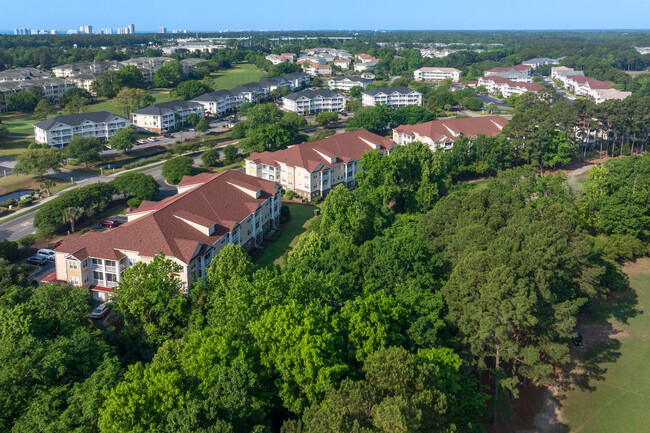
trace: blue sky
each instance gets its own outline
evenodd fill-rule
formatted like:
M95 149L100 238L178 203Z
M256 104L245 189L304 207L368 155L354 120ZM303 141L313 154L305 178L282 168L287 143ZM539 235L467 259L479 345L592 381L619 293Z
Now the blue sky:
M355 29L448 30L460 29L479 30L584 29L650 29L650 0L549 0L527 1L480 0L407 0L403 1L373 0L329 0L325 1L295 0L228 0L224 1L132 0L5 0L0 17L0 29L6 30L18 27L68 29L87 24L97 29L123 27L130 23L136 24L136 31L154 30L161 26L194 30L293 30Z

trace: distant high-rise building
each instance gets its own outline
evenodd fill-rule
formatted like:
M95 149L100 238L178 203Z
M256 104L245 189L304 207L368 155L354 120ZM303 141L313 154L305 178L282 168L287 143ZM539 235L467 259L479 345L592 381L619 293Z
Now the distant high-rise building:
M93 29L92 26L88 25L89 26L80 26L80 32L86 34L91 34L93 33Z
M110 28L106 28L102 29L102 34L109 35L113 34L112 33L112 29Z
M128 32L128 28L117 28L117 34L127 34Z
M127 26L128 32L126 33L130 34L134 34L135 32L135 28L134 24L128 24Z
M159 27L158 29L158 33L163 34L167 33L167 28L165 27Z
M17 28L15 29L14 30L14 35L29 35L30 33L30 29L26 28Z
M68 36L69 35L73 35L81 33L80 32L80 31L75 29L71 29L67 31Z

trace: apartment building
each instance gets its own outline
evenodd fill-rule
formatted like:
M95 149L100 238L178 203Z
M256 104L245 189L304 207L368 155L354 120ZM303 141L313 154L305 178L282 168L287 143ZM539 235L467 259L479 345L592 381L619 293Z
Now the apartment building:
M252 153L246 160L246 171L248 175L280 183L285 190L291 190L307 200L311 200L315 197L325 197L329 191L339 184L343 184L348 189L354 188L356 184L356 173L360 170L359 161L364 154L370 151L378 150L383 154L389 153L395 144L390 140L365 130L358 130L334 135L320 140L294 145L282 150L271 152Z
M299 61L303 68L304 72L312 76L328 76L332 74L332 67L328 64L323 64L310 61Z
M453 68L431 67L424 67L414 71L414 79L417 81L441 81L446 79L450 79L454 82L459 82L462 74L460 70Z
M362 63L374 62L378 62L380 60L370 55L363 53L357 55L354 57Z
M263 99L267 98L269 96L269 92L268 88L263 87L257 82L253 82L240 85L230 90L231 93L241 99L245 102L249 102L256 103Z
M416 125L402 125L393 129L393 139L397 145L404 145L413 142L420 142L430 147L434 151L441 149L445 151L451 151L453 144L460 136L464 136L472 140L481 134L488 136L497 136L509 121L500 115L477 117L436 120Z
M487 77L499 77L507 79L511 81L518 82L523 82L532 83L533 81L532 76L522 72L516 71L509 71L505 72L492 73Z
M288 80L281 76L273 77L264 78L259 81L259 86L266 89L267 94L274 90L279 90L284 87L292 90L292 83Z
M180 100L174 100L155 104L132 113L132 124L143 129L160 134L180 127L185 124L187 118L191 113L195 113L202 119L205 113L203 105L197 102Z
M343 111L345 107L346 98L342 95L330 90L303 90L283 97L283 110L295 112L301 115L326 111L339 112Z
M40 79L49 78L50 74L47 72L37 68L26 67L24 68L12 68L0 71L0 82L19 81L26 81L34 79Z
M210 92L197 97L190 101L198 103L203 106L205 115L220 117L229 113L240 106L244 102L238 95L234 95L230 90L220 90L218 91Z
M598 104L610 99L614 99L621 100L625 99L630 96L633 92L625 91L620 91L616 89L591 89L588 94L589 98L590 97Z
M552 67L551 72L551 78L558 80L565 84L567 78L571 76L578 75L584 75L584 71L576 71L572 68L567 67L563 66L559 66L557 67Z
M523 65L529 66L533 69L537 69L545 65L556 65L560 63L561 58L553 59L555 58L535 58L522 62Z
M72 140L73 136L79 134L85 137L95 137L105 141L114 135L119 130L129 127L129 120L120 116L105 111L85 113L52 117L33 125L34 129L35 141L38 143L45 143L60 150Z
M524 73L530 75L531 73L531 66L522 64L508 67L498 67L490 69L484 72L484 76L488 76L493 75L498 73L509 72L519 72Z
M105 300L111 296L115 287L119 285L124 271L139 262L151 262L156 255L161 253L181 267L178 275L185 289L197 279L205 276L211 261L228 244L235 244L249 250L261 243L265 233L279 225L281 191L278 183L253 177L237 171L226 171L218 174L205 173L192 177L185 177L178 186L178 194L158 202L145 201L128 215L128 222L119 227L100 232L91 232L81 235L68 235L55 251L55 273L44 281L53 280L88 288L92 291L95 299Z
M12 93L14 93L27 90L32 87L40 87L43 91L43 96L56 105L61 102L61 97L68 89L75 87L75 82L69 79L51 78L34 78L30 79L13 81L6 81L0 82L0 112L6 111L8 101Z
M337 89L341 90L348 91L353 87L358 86L362 87L365 90L373 81L361 77L351 76L349 77L341 76L334 78L330 79L328 82L330 89Z
M300 89L307 86L311 83L311 76L304 72L292 72L294 73L289 73L282 76L285 80L289 81L291 90Z
M56 77L62 78L71 77L88 74L99 74L113 70L117 70L121 69L123 65L117 61L103 61L101 62L83 62L66 64L54 67L52 71Z
M544 88L542 86L534 83L522 82L517 82L495 75L484 77L480 77L477 83L478 86L484 86L489 93L498 93L506 98L514 94L522 94L526 92L536 92Z
M375 71L378 63L378 61L365 61L367 62L356 63L353 65L353 69L355 72L374 71Z
M407 87L381 87L367 90L362 93L362 106L373 106L381 104L387 105L390 107L402 107L410 105L422 105L422 94L414 90Z
M590 92L594 90L602 90L607 89L614 84L612 81L602 81L581 75L572 75L565 77L564 83L566 87L576 95L589 96Z
M342 58L338 59L335 59L333 63L334 65L339 67L344 70L349 70L351 66L351 60L348 58Z
M284 62L286 62L293 63L295 59L295 54L291 53L283 53L279 54L271 54L265 57L268 60L274 65L280 64Z
M183 71L184 75L188 76L196 69L197 65L205 61L204 59L196 58L187 58L180 61L180 62L183 66Z

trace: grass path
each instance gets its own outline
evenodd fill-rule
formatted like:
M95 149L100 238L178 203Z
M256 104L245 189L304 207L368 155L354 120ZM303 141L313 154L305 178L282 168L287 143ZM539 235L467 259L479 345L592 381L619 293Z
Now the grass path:
M257 264L264 266L273 264L282 266L286 264L286 257L289 251L296 245L301 234L305 232L311 223L312 218L314 217L313 212L317 207L292 203L287 205L290 209L291 217L290 221L283 229L279 238L275 241L269 244L257 262Z
M569 428L569 432L594 433L629 433L646 432L650 430L650 315L646 312L650 307L650 259L646 258L624 266L632 289L612 295L608 301L596 306L591 314L581 322L581 331L585 339L585 345L580 348L572 348L573 354L580 361L578 365L576 387L567 392L563 401L563 421Z

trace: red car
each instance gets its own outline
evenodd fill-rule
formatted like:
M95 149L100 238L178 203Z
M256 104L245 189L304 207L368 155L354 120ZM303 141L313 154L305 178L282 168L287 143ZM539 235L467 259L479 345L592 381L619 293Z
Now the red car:
M100 223L100 226L105 227L113 228L119 226L119 224L117 221L113 220L105 220Z
M62 241L58 241L54 243L52 247L52 249L56 249L58 247L62 244Z

